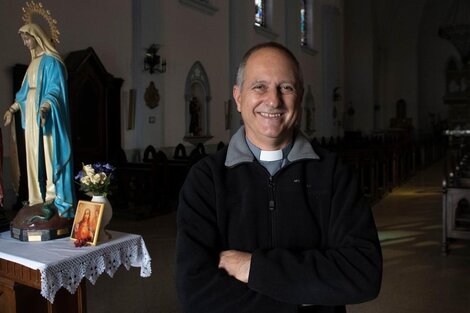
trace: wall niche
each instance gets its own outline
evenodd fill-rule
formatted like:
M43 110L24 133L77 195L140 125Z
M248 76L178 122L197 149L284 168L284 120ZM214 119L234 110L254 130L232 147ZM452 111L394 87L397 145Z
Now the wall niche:
M185 125L186 127L184 141L188 142L196 146L197 144L205 142L212 138L210 131L210 107L211 95L209 81L205 69L199 61L196 61L191 68L187 75L185 87Z

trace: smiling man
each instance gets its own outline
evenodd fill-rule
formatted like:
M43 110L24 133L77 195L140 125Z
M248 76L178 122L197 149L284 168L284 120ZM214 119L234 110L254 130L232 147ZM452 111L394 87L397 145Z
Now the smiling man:
M299 66L293 56L289 56L289 52L274 48L265 48L250 52L240 68L236 86L234 86L233 93L239 111L245 124L246 137L257 147L269 151L281 149L289 144L293 137L295 126L299 119L300 105L303 94L303 87L300 78Z
M358 184L350 169L342 164L337 156L308 141L298 129L303 91L302 76L298 61L290 51L280 44L270 42L255 46L246 53L239 67L233 95L244 124L231 139L227 147L203 159L192 167L180 194L177 231L177 290L184 313L238 312L346 312L345 305L370 300L377 296L381 285L382 257L375 225L370 208L360 193Z

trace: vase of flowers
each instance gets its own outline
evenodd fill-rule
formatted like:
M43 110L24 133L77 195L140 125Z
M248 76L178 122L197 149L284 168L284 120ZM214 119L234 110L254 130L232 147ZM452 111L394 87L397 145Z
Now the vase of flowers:
M98 236L98 240L99 242L107 240L112 237L106 229L113 215L113 209L107 197L113 173L115 169L113 166L107 163L95 163L84 165L75 178L80 185L80 190L84 192L88 196L92 197L91 201L105 204L99 229Z
M104 209L102 216L98 234L98 242L107 241L105 240L111 239L111 235L106 229L113 216L113 210L111 204L107 198L106 196L98 195L93 195L91 201L94 202L103 203L105 204Z

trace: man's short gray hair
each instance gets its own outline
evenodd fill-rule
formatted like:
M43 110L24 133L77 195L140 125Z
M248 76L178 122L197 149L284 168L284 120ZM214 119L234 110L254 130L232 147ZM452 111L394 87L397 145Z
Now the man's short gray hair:
M303 77L299 62L294 55L288 48L281 44L274 42L267 42L258 44L249 49L244 55L240 64L238 68L236 80L236 85L242 88L244 80L244 75L246 64L250 56L255 52L262 49L267 48L272 48L277 49L284 53L293 63L295 66L295 70L297 81L298 86L303 90Z

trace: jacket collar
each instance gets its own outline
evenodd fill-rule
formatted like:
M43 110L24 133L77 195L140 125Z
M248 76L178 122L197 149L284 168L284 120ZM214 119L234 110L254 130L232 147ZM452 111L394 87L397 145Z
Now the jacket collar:
M225 166L232 167L245 162L252 162L256 159L246 143L244 126L241 126L239 130L233 135L229 143L225 162ZM315 152L308 140L301 132L297 132L293 146L287 157L289 162L293 162L304 159L319 159L319 156Z

